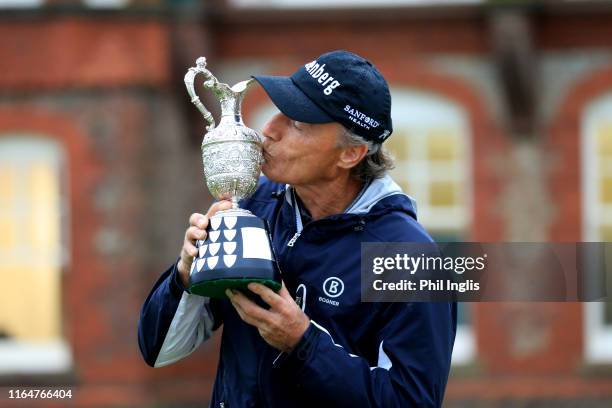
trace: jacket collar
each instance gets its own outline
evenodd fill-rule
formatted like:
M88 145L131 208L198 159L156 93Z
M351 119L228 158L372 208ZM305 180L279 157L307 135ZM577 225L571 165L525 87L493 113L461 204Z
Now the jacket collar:
M348 214L361 215L370 213L374 206L386 198L395 195L401 195L407 198L408 202L403 209L414 214L416 217L417 207L416 200L403 192L400 186L387 174L381 178L375 179L367 183L355 199L344 212L343 214ZM286 188L285 199L289 205L294 206L294 190L292 186L287 183Z

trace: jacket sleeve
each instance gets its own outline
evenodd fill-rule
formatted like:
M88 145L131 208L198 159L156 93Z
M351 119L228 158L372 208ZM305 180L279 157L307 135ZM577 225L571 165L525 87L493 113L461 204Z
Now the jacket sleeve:
M278 369L286 370L293 375L298 386L315 397L327 406L350 407L441 407L449 372L456 327L456 303L440 302L436 303L403 303L389 304L383 315L387 323L377 335L378 359L376 366L371 366L366 359L349 353L342 346L335 343L332 334L313 320L297 347L290 354L281 356L275 363Z
M142 306L138 328L138 338L140 350L146 363L153 367L161 367L175 362L192 353L200 344L211 336L213 330L221 326L222 320L215 301L208 298L190 294L184 288L179 280L177 267L175 262L158 280Z

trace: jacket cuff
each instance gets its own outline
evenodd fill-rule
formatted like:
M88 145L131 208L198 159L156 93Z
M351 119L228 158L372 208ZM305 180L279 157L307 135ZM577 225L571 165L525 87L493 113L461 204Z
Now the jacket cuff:
M276 368L280 368L289 370L295 373L299 371L310 358L314 352L320 331L311 323L294 349L289 353L282 353L274 360L273 365Z
M181 297L184 292L190 293L188 289L184 287L181 281L179 274L177 264L178 266L178 260L173 265L169 283L169 288L172 294L177 297Z

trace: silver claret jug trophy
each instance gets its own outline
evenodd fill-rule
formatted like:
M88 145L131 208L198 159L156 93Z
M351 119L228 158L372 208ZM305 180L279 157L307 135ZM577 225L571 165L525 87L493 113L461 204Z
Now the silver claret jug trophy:
M210 218L206 239L197 241L198 254L194 259L190 272L190 292L202 296L224 298L226 288L245 290L249 282L259 282L277 291L281 286L280 272L272 248L268 227L265 221L255 216L247 210L238 208L238 202L254 193L258 182L263 158L261 137L256 131L244 125L241 115L241 104L247 90L254 83L253 79L240 82L231 87L218 81L206 67L206 59L201 57L196 60L196 66L189 68L184 79L191 101L198 109L208 123L201 147L205 179L210 192L216 200L232 200L232 209L218 212ZM221 118L218 126L195 92L194 83L198 73L205 77L204 88L211 89L221 105Z

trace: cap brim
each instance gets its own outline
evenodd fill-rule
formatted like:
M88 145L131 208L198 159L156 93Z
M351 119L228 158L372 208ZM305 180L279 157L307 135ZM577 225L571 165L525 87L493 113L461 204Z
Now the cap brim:
M329 123L335 121L321 109L296 86L290 77L268 76L257 75L253 77L264 89L272 101L281 112L288 117L294 120L306 123Z

